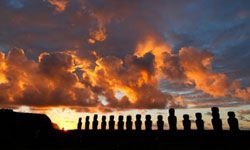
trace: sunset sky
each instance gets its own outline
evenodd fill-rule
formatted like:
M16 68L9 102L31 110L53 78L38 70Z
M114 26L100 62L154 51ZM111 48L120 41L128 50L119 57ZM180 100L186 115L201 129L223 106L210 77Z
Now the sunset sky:
M164 115L164 121L167 122L168 109L172 107L176 108L176 114L178 118L178 127L182 128L181 122L183 114L188 113L193 121L195 112L202 112L205 123L207 129L211 129L211 118L210 107L219 106L224 128L228 128L226 121L228 111L235 111L240 123L241 129L250 129L250 0L119 0L0 0L0 107L13 109L22 112L45 113L61 128L70 129L75 129L79 117L83 118L87 115L99 114L99 119L104 115L114 114L117 120L118 115L132 115L133 119L137 113L144 115L151 114L155 123L158 114ZM191 128L196 129L193 123Z

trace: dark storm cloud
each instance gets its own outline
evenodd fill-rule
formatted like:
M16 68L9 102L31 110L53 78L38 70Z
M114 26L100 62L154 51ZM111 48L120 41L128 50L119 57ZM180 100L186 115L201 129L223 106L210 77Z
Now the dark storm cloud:
M208 48L216 53L222 53L219 51L232 48L231 42L227 43L228 39L239 41L249 41L249 17L250 15L248 1L198 1L194 0L190 1L164 1L158 0L154 2L150 1L137 1L133 2L127 1L113 1L115 0L103 1L98 0L90 1L69 1L66 6L64 11L60 12L56 12L54 7L47 1L42 1L14 0L8 1L1 1L1 45L4 47L11 47L15 46L37 50L53 50L80 49L85 52L87 48L92 48L97 50L102 55L110 55L123 56L132 51L137 40L149 33L157 34L163 37L177 50L182 47L189 46L194 46L200 48ZM107 39L94 45L89 45L87 41L90 29L98 28L98 17L107 31ZM240 39L243 35L246 37ZM40 52L34 52L36 55Z

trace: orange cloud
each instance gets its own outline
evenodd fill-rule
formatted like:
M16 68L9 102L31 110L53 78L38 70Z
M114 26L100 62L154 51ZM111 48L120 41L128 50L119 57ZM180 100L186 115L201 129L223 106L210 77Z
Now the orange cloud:
M190 82L191 84L194 83L196 88L201 90L211 95L216 96L224 96L228 95L229 89L231 85L230 84L225 74L221 73L213 73L211 69L212 56L210 52L204 51L200 51L196 49L190 47L188 48L184 48L180 49L179 54L180 60L180 64L183 69L185 77L186 77L186 81Z
M0 84L8 82L7 81L7 79L5 75L5 71L7 68L5 61L5 54L1 52L0 53Z
M196 88L201 90L213 96L218 97L226 97L226 96L238 98L246 100L250 98L250 91L249 87L245 89L242 89L237 81L234 80L230 80L225 74L221 73L217 73L213 72L211 67L212 61L212 54L206 51L200 51L196 49L189 47L187 48L183 48L179 51L180 63L184 71L184 73L188 82L194 83Z
M235 90L235 96L238 98L245 100L249 100L250 98L250 87L248 87L244 89L238 88Z
M155 62L156 76L158 80L164 78L171 82L182 84L186 84L191 86L195 86L196 89L201 90L205 93L215 97L232 97L247 100L250 98L250 88L242 89L237 81L231 80L223 73L216 73L212 71L212 64L213 56L210 52L206 51L201 51L192 47L184 47L180 49L178 53L173 52L170 46L164 42L158 42L155 37L151 36L142 41L138 43L134 54L137 56L143 56L150 51L155 57ZM177 97L176 102L179 101Z
M177 84L185 84L195 88L215 97L231 97L248 100L250 96L250 88L242 89L237 81L231 80L223 73L217 73L212 71L212 54L207 51L203 51L190 47L181 48L178 53L174 53L168 45L163 42L158 42L151 37L151 38L139 42L134 54L128 54L125 58L120 58L113 56L107 56L101 57L94 50L92 53L94 60L90 60L80 57L76 51L68 51L48 53L46 52L40 54L37 61L28 59L22 49L15 49L9 50L8 54L0 53L0 103L4 104L36 106L65 106L94 107L104 111L115 109L142 108L165 108L169 106L182 107L186 107L185 98L178 96L173 96L167 93L163 93L159 88L159 84L160 80L164 79Z
M103 94L109 99L111 105L120 105L120 102L127 105L127 107L146 108L165 108L167 104L172 102L173 97L168 94L162 93L158 88L157 83L157 79L155 75L155 64L154 62L155 58L153 54L147 52L143 57L139 57L131 55L128 55L124 60L114 57L105 57L97 60L97 67L95 68L96 84L102 87L106 87ZM126 95L122 99L117 101L114 95L114 89L121 91Z
M55 6L55 10L59 12L63 12L66 8L66 7L69 2L69 0L48 0L48 1L51 5Z
M87 4L84 4L85 11L89 13L89 16L94 18L96 21L96 25L91 27L89 30L89 35L88 42L91 44L95 44L97 42L103 42L107 37L108 36L106 26L111 20L114 16L115 14L114 12L110 13L104 11L100 11L102 10L91 7L87 7Z
M136 46L136 48L134 54L135 55L139 57L143 57L144 55L148 53L152 53L155 57L155 66L157 73L158 76L161 76L161 68L166 65L164 61L164 54L170 54L172 53L172 49L171 48L167 43L163 42L161 42L157 41L156 37L152 36L148 36L143 40L138 42Z
M88 40L89 43L93 44L97 41L101 41L100 42L105 40L107 36L106 29L102 23L99 23L98 28L96 29L90 29L90 34L89 32L90 38Z
M72 53L65 52L51 53L42 53L39 57L38 63L34 61L28 59L22 49L13 49L15 50L10 50L4 61L6 64L6 69L4 70L7 81L6 83L1 83L0 86L0 102L10 103L11 104L36 106L71 105L89 106L96 105L97 99L89 88L84 87L79 81L76 74L73 73L74 67L74 63Z
M173 98L171 95L163 93L158 89L157 83L157 79L155 75L155 58L152 53L148 53L141 57L130 55L123 59L111 56L105 57L100 57L95 53L97 60L93 62L79 57L74 51L69 51L50 53L45 52L40 54L37 61L28 59L22 49L14 49L9 51L5 58L3 53L1 59L1 64L6 64L5 67L1 67L2 71L1 79L5 79L0 85L0 102L5 104L37 106L68 106L99 107L99 109L106 107L115 108L164 108L173 102ZM116 91L123 93L121 98L116 97ZM103 99L98 96L103 96L107 104L102 103Z

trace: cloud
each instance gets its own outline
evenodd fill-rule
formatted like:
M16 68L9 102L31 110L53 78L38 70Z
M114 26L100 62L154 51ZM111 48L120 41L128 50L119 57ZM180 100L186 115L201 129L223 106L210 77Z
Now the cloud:
M103 93L111 105L118 105L121 103L126 104L125 106L129 107L142 108L165 108L169 102L173 102L173 98L171 95L162 93L157 86L157 78L155 72L155 67L154 63L155 59L154 55L152 53L148 53L143 56L139 57L132 55L127 55L123 60L116 57L110 56L101 58L96 61L97 65L94 72L96 78L94 83L102 89L103 89ZM118 91L123 92L125 96L121 98L120 101L116 99L114 95L114 91Z
M241 110L238 112L242 115L250 115L250 110Z
M41 106L48 106L95 107L103 111L110 111L114 109L129 109L133 108L142 109L150 109L154 108L163 109L167 107L186 107L190 105L201 107L207 106L210 102L206 102L202 104L198 102L185 102L185 97L172 95L161 91L159 87L159 81L163 79L176 84L192 86L215 98L221 98L230 97L248 100L249 96L248 90L242 89L237 81L230 81L225 74L212 72L212 54L207 51L203 51L190 47L182 47L177 54L165 42L157 42L154 38L154 36L138 42L137 46L133 54L128 54L122 58L114 56L100 56L93 50L94 59L88 59L84 57L80 57L78 52L71 50L59 52L44 52L39 55L37 60L27 58L23 49L18 48L9 50L8 54L1 53L0 57L1 63L0 75L1 103L7 105L11 104L16 105ZM215 103L225 105L220 99ZM118 92L121 96L117 97Z
M87 59L83 57L79 57L77 51L70 50L61 52L44 52L39 55L37 61L27 58L23 49L13 49L9 50L8 54L1 53L0 85L1 93L0 99L2 104L8 105L49 106L96 107L101 110L106 111L110 111L113 109L129 109L133 108L142 109L150 109L154 108L163 109L167 107L186 107L190 105L201 107L207 106L209 102L202 103L196 102L185 102L185 97L177 96L177 97L165 92L162 92L159 87L159 81L163 79L176 84L192 86L215 98L223 98L228 97L244 99L248 99L249 93L240 87L238 81L230 81L225 74L212 72L212 54L207 51L203 51L190 47L184 47L180 49L178 53L174 53L167 43L157 42L151 38L149 41L146 37L144 42L140 41L133 54L129 54L122 58L114 56L99 56L96 52L92 52L96 59ZM220 99L215 103L225 105ZM117 98L117 92L121 95Z
M213 72L211 67L212 63L212 56L210 52L204 51L200 52L194 49L190 48L184 48L179 51L182 67L183 67L185 71L185 75L189 81L194 82L197 89L199 89L213 96L218 97L222 97L229 96L239 98L246 100L250 99L250 93L247 89L241 89L241 88L239 84L236 80L232 80L232 81L223 73L217 73Z
M250 122L250 120L248 116L250 115L250 111L248 110L243 110L245 109L241 110L238 111L239 115L239 119L242 121Z
M22 105L37 106L70 105L91 106L97 104L97 98L93 95L91 90L78 85L78 80L76 75L72 73L73 63L73 59L70 53L65 52L53 53L54 54L45 53L41 54L38 62L33 61L28 59L22 49L15 49L9 51L2 63L5 63L7 68L3 70L4 74L3 75L7 80L7 82L3 82L0 84L1 92L1 101L2 103Z
M96 107L107 111L108 108L122 109L131 108L164 108L168 105L174 104L174 99L171 95L163 93L157 88L157 79L155 75L154 64L155 56L149 52L142 57L138 57L133 55L129 55L123 59L125 60L113 56L105 57L98 57L96 61L94 62L78 57L74 51L69 51L50 53L45 52L40 54L37 61L28 59L22 49L12 49L6 56L1 52L1 80L0 85L1 93L0 102L3 104L22 105L35 106L71 106ZM108 103L104 106L101 102L103 100L99 98L99 95L103 95ZM117 98L114 94L118 91L124 94L121 98Z
M210 112L206 112L205 115L212 116L212 113Z
M85 1L77 0L73 1L65 0L31 1L15 1L22 4L21 8L10 6L9 1L3 0L0 4L0 13L4 16L0 18L0 47L4 49L0 54L0 73L1 103L22 105L47 106L57 106L62 105L105 108L111 109L144 108L163 108L171 106L185 107L192 104L186 101L194 98L196 102L191 103L198 107L207 107L214 102L221 105L225 102L237 104L248 103L250 92L247 77L247 62L249 56L247 50L249 46L248 17L249 12L245 1L236 6L234 2L227 3L223 2L217 4L203 1L192 1L188 2L180 1L171 2L167 1L134 1L136 2L111 0L103 1L97 0ZM195 91L186 96L179 91L189 88ZM159 87L162 81L167 82L163 87ZM196 96L199 92L203 96ZM207 98L209 102L202 102ZM21 49L12 49L17 46ZM216 8L212 12L210 8ZM177 89L171 89L174 85ZM99 99L101 95L105 99Z
M51 5L55 6L55 10L59 12L63 12L66 8L66 7L69 2L69 0L48 0L48 1Z
M179 50L180 63L184 71L184 75L186 76L188 82L194 83L196 88L201 90L211 95L216 96L224 96L228 93L226 93L230 86L227 80L227 79L226 75L219 73L213 73L211 70L211 66L212 56L210 52L204 51L201 52L193 48L183 48Z
M193 47L182 47L179 51L175 53L167 43L161 42L156 42L155 37L149 37L151 38L146 38L144 42L139 42L139 43L135 51L135 55L142 56L146 54L147 52L151 52L156 58L156 68L159 78L164 78L171 82L175 83L191 85L195 86L195 88L215 97L232 97L247 100L250 98L250 92L249 88L242 89L239 83L235 80L230 80L227 75L223 73L213 72L212 67L213 56L212 53L206 50L200 50Z

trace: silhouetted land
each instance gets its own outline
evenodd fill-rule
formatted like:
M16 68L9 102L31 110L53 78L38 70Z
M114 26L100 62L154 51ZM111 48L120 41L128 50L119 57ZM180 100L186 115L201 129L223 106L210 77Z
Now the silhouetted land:
M228 122L231 130L223 130L220 123L219 112L218 108L212 108L213 117L211 121L213 124L214 130L204 130L204 122L200 113L195 116L197 117L196 124L199 130L190 130L190 123L191 123L187 114L183 115L183 125L185 126L185 130L178 130L176 127L176 118L174 114L174 109L170 109L170 114L168 118L168 124L171 124L172 130L167 129L163 129L164 124L163 117L167 117L168 113L166 116L158 115L157 130L152 130L152 123L150 114L145 116L146 120L145 123L141 121L141 115L136 115L136 121L133 123L131 116L124 117L119 115L119 120L115 123L114 116L108 117L101 116L100 122L98 120L98 116L96 114L92 123L95 129L89 128L89 116L84 117L87 122L87 129L81 129L82 119L80 117L77 125L76 123L77 130L64 131L54 129L50 120L47 116L42 114L20 113L14 112L10 110L0 110L0 137L1 149L72 149L101 149L105 150L120 149L136 149L140 150L149 149L190 149L194 150L207 149L214 149L218 150L225 149L245 149L250 149L249 138L250 140L250 131L240 131L238 125L238 121L233 112L228 112ZM141 130L141 125L144 123L147 129L145 130ZM96 129L99 122L103 128L100 129ZM118 129L114 129L114 124L118 124ZM131 126L137 127L132 131ZM105 118L110 118L109 122Z

